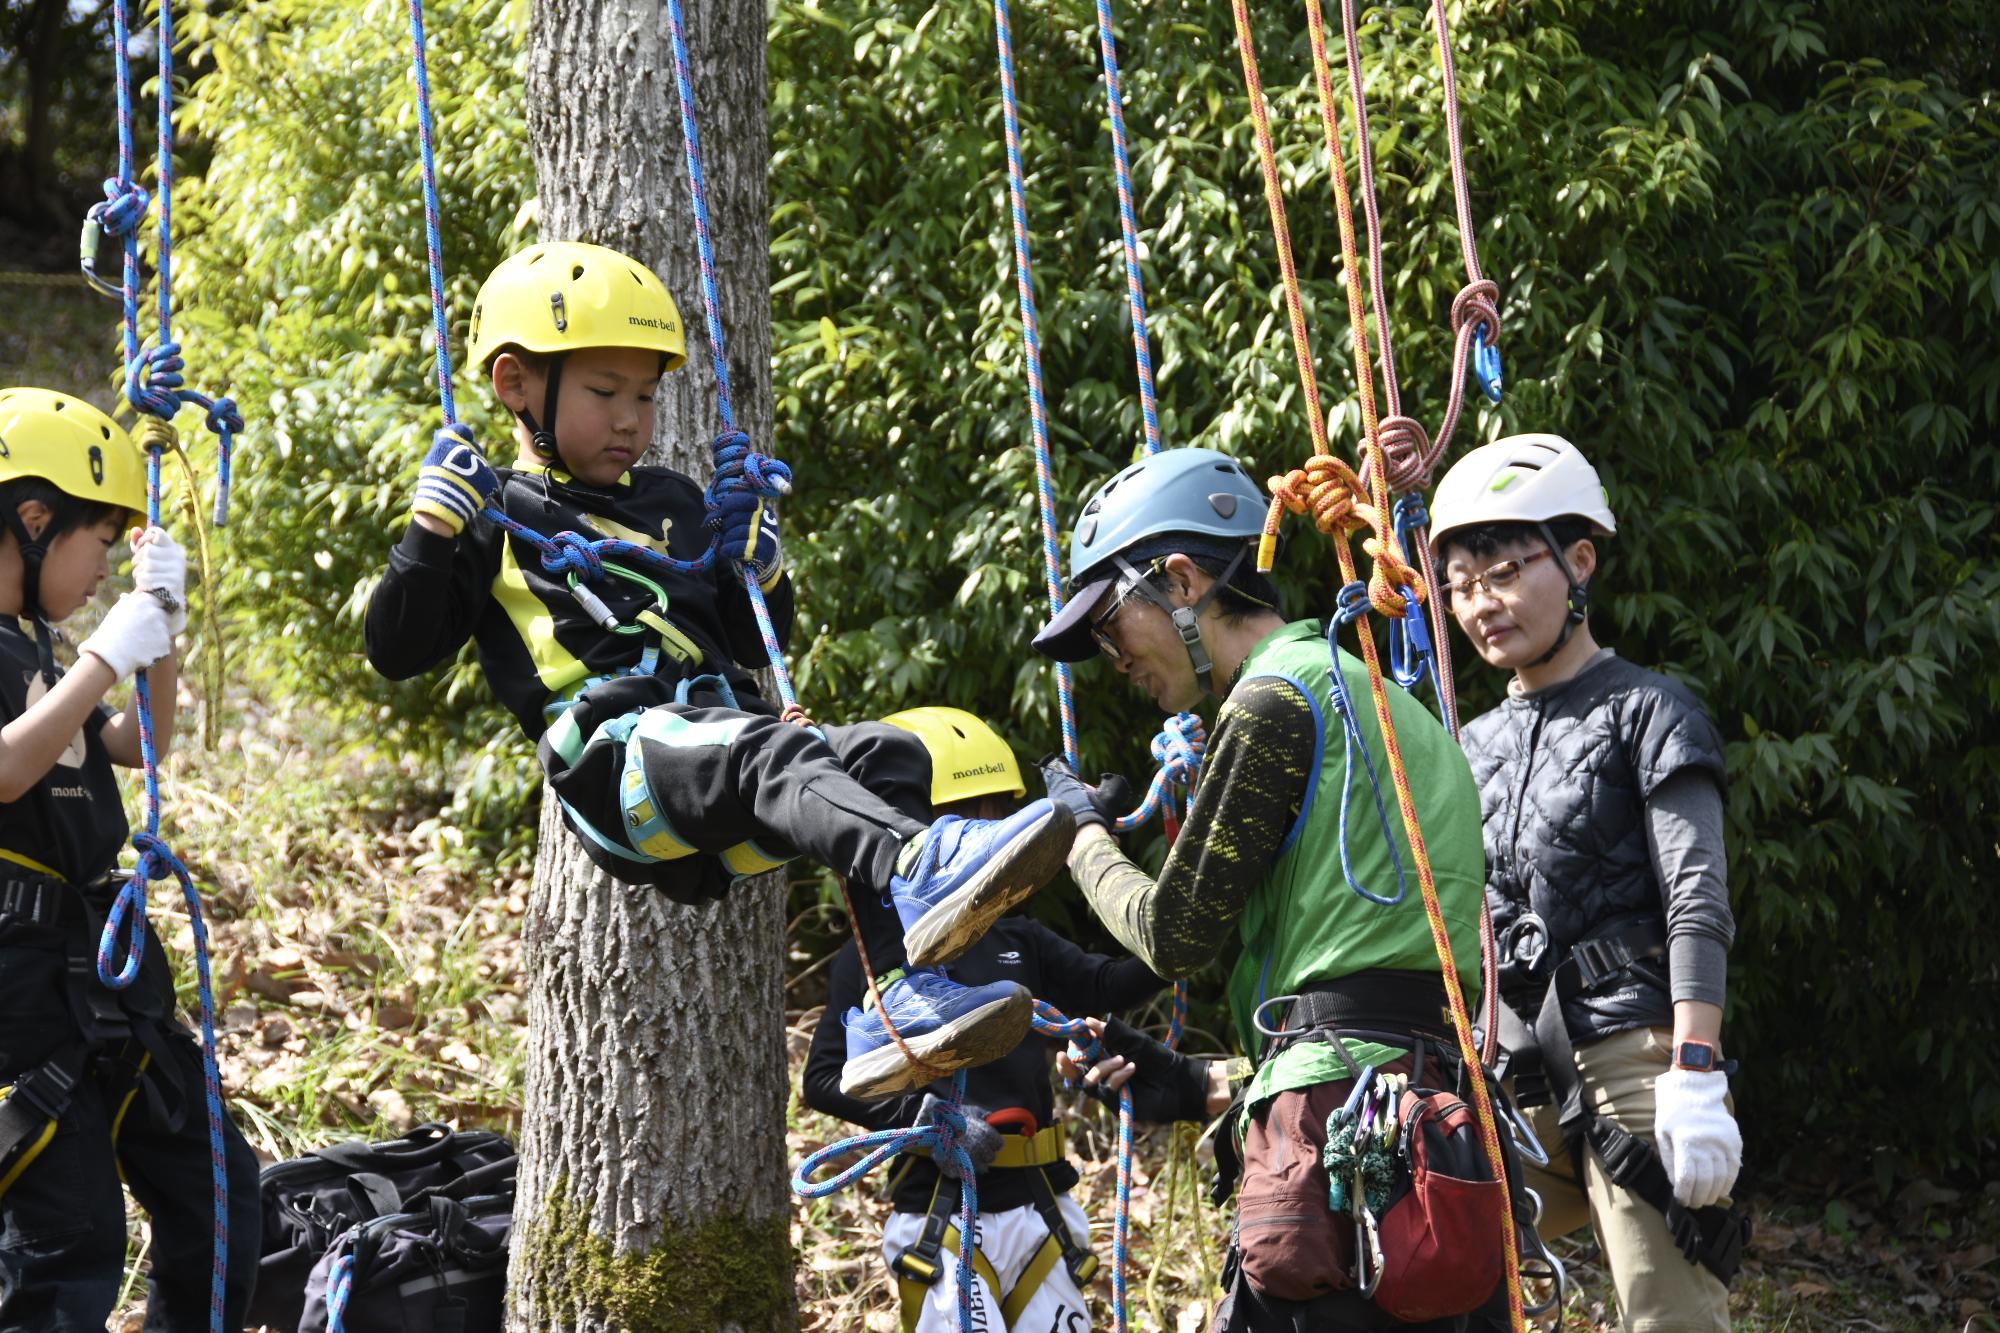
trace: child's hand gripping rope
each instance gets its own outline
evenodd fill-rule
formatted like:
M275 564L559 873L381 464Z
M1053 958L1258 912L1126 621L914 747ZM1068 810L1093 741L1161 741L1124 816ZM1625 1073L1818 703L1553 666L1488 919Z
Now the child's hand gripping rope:
M783 568L776 500L791 493L792 471L784 462L750 449L747 438L737 431L723 437L715 448L716 474L705 495L709 511L708 526L717 536L719 554L754 573L760 587L769 591Z
M459 422L436 431L420 472L413 513L429 516L446 526L454 537L489 503L500 488L497 475L475 443L470 427Z

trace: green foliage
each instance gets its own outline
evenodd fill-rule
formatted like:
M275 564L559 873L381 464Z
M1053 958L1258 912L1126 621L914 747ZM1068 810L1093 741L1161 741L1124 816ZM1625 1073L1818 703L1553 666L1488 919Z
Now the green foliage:
M1469 413L1458 447L1510 430L1559 429L1593 453L1623 520L1598 588L1599 637L1694 684L1730 739L1730 841L1739 926L1730 1028L1751 1134L1770 1150L1796 1129L1864 1135L1906 1113L1901 1088L1933 1089L1925 1140L1894 1145L1931 1165L1980 1157L2000 1122L1993 1011L2000 990L1980 890L1996 881L2000 588L1994 570L2000 368L2000 166L1995 17L1986 5L1608 4L1521 5L1492 0L1453 7L1478 241L1505 313L1506 404ZM797 671L815 712L839 719L947 700L1007 721L1026 755L1055 746L1052 676L1025 647L1044 601L990 15L981 5L778 0L771 25L773 266L780 451L802 480L787 532L803 590ZM262 0L193 25L212 62L186 119L215 149L180 267L196 378L234 392L253 421L228 556L261 667L381 735L435 745L509 730L460 670L399 687L375 679L359 657L358 611L405 509L431 406L415 139L400 9L384 0ZM1209 444L1275 471L1308 451L1227 7L1205 0L1162 0L1128 13L1121 51L1166 443ZM1065 507L1141 442L1091 4L1033 0L1013 9L1057 493ZM1449 363L1446 311L1463 278L1446 177L1436 68L1420 6L1370 7L1364 37L1404 410L1434 425ZM453 307L533 222L518 93L524 5L487 0L432 16ZM1258 35L1325 394L1343 449L1352 449L1358 413L1307 46L1295 10L1260 5ZM1136 772L1156 719L1098 663L1079 670L1085 761ZM1330 605L1334 565L1326 543L1295 530L1280 567L1298 615ZM1500 681L1461 661L1469 709L1496 699ZM521 756L497 754L487 769L506 788Z
M1460 446L1509 430L1556 429L1583 443L1603 470L1624 523L1600 586L1600 637L1693 683L1729 735L1731 852L1739 920L1730 1044L1745 1055L1745 1105L1797 1110L1750 1120L1767 1148L1796 1130L1862 1132L1895 1114L1903 1086L1936 1088L1931 1135L1895 1148L1929 1162L1977 1159L2000 1122L1992 1044L1996 973L1979 887L1996 881L1995 780L2000 581L1993 571L2000 230L1993 20L1974 6L1843 8L1837 21L1792 4L1624 6L1458 6L1459 67L1482 258L1504 294L1508 401L1461 426ZM805 608L819 634L801 662L805 690L859 713L943 698L1013 720L1025 749L1054 745L1053 683L1024 649L1043 597L989 14L982 8L823 1L780 5L773 45L774 240L782 446L803 477ZM1121 50L1166 440L1210 444L1275 470L1307 450L1226 6L1171 0L1126 23ZM1140 444L1115 208L1089 4L1060 0L1013 11L1057 494L1067 503ZM1434 66L1420 7L1372 7L1364 28L1398 358L1411 414L1434 424L1450 363L1445 316L1460 275ZM1325 391L1350 449L1359 421L1306 45L1291 12L1266 6L1258 37ZM1135 770L1154 721L1096 664L1079 671L1086 760ZM1297 613L1327 605L1333 569L1323 543L1296 534L1285 561ZM1461 661L1470 706L1491 703L1500 682Z
M182 189L175 206L183 236L175 271L182 335L196 383L227 385L247 417L225 549L225 599L255 627L251 665L282 690L313 697L358 731L409 744L488 743L495 751L467 789L475 799L518 800L523 752L511 724L492 708L467 652L452 669L399 685L381 680L362 657L358 624L374 579L406 520L409 495L432 428L438 423L407 9L389 0L262 0L217 13L189 15L186 38L213 70L194 84L180 126L215 149L208 172ZM532 183L519 92L526 0L479 0L432 13L429 32L446 260L456 349L478 280L532 229ZM472 375L456 377L458 413L495 439L489 396Z

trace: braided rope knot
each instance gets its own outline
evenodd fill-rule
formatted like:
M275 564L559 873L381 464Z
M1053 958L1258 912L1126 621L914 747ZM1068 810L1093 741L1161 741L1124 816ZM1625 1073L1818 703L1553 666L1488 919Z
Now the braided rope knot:
M1497 284L1490 280L1483 279L1468 284L1459 291L1453 301L1450 314L1451 326L1455 335L1469 324L1475 327L1484 324L1483 340L1490 347L1497 348L1500 340L1500 318L1497 306L1499 291Z
M101 183L105 200L90 207L86 216L108 236L123 237L134 233L143 221L150 204L148 192L135 181L107 178Z
M1151 754L1169 781L1187 782L1198 767L1205 751L1205 730L1198 716L1187 711L1167 719L1151 744Z
M604 569L600 555L594 543L574 531L565 530L552 535L541 554L541 562L545 570L553 574L567 569L574 572L585 581L596 582L604 577Z
M146 416L136 423L132 434L135 442L142 450L162 454L178 449L178 434L174 427L167 421L155 416Z
M1386 617L1400 618L1407 614L1411 606L1423 600L1424 588L1417 571L1406 559L1400 546L1393 537L1377 533L1364 540L1363 549L1373 560L1373 569L1369 582L1369 600L1376 611ZM1403 589L1413 589L1414 600L1406 600Z
M177 875L184 867L163 839L152 833L141 831L133 834L131 842L140 855L133 875L149 881L161 881Z
M170 421L180 408L185 365L178 342L168 341L144 351L132 361L127 373L125 390L128 400L136 410L164 421Z
M232 398L224 396L209 402L204 422L208 429L219 436L239 434L245 429L244 422L237 405Z
M1357 474L1346 462L1330 454L1316 454L1306 459L1302 466L1269 479L1267 485L1274 497L1273 514L1281 507L1294 514L1309 514L1317 530L1324 534L1346 536L1365 527L1381 527L1380 517L1365 498L1366 492Z
M1434 447L1421 423L1409 417L1398 415L1385 418L1379 423L1377 437L1386 461L1387 482L1390 489L1399 494L1429 487L1431 474L1442 451Z

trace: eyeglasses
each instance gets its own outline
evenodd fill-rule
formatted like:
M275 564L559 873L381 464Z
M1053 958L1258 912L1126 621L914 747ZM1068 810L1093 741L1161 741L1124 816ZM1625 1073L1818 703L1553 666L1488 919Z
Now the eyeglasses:
M1449 604L1471 597L1477 589L1498 597L1518 587L1524 568L1533 562L1553 555L1549 549L1542 549L1521 557L1497 562L1478 575L1464 581L1447 582L1443 587Z
M1122 584L1115 595L1110 606L1106 611L1089 622L1090 634L1103 654L1115 660L1123 656L1123 651L1110 636L1109 627L1125 608L1132 592L1137 588L1137 581Z
M1110 606L1100 615L1090 621L1089 630L1100 651L1115 661L1124 655L1123 651L1110 636L1109 627L1125 608L1131 596L1145 580L1150 578L1165 564L1163 558L1154 560L1144 573L1135 578L1130 578L1119 586Z

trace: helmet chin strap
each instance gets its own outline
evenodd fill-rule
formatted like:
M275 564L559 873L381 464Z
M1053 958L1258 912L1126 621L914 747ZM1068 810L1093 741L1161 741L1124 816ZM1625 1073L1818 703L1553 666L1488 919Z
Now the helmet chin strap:
M1212 659L1202 641L1198 619L1228 583L1249 553L1248 545L1240 549L1206 592L1192 606L1176 606L1154 588L1146 574L1134 568L1122 555L1114 557L1119 568L1132 579L1134 588L1149 601L1167 613L1182 642L1199 685L1207 693L1214 694Z
M524 407L515 414L530 431L532 449L547 463L562 464L563 460L554 430L557 410L557 403L565 356L559 353L551 357L545 390L542 421L538 423L534 415Z
M1539 666L1548 663L1568 642L1576 626L1586 622L1588 611L1588 595L1587 586L1578 581L1569 564L1549 525L1543 522L1537 525L1568 585L1565 617L1558 636L1550 648L1530 665Z
M52 689L59 679L53 656L53 634L40 603L40 579L43 561L47 551L47 541L32 535L17 511L8 511L3 515L5 526L15 537L22 559L22 614L29 616L34 624L40 671L46 685Z

